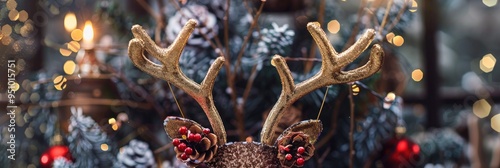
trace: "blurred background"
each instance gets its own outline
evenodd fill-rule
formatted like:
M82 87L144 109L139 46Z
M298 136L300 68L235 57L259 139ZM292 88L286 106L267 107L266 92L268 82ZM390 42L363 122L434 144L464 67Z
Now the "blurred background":
M319 22L334 48L339 52L344 51L367 29L372 28L377 32L373 43L382 45L385 53L384 64L379 72L366 79L347 84L329 86L312 92L290 107L276 130L278 134L295 122L318 117L323 123L324 129L318 140L314 157L305 163L306 167L500 167L500 70L496 64L500 49L500 32L500 10L496 0L312 0L267 1L249 0L215 0L211 1L197 0L38 0L34 1L0 0L0 83L1 125L0 164L15 167L186 167L176 159L171 140L164 132L163 119L167 116L184 116L206 127L210 126L206 117L195 101L181 90L136 68L129 59L127 49L129 40L133 38L130 28L139 23L159 46L168 47L188 19L196 19L199 23L184 50L179 63L186 76L200 83L214 59L222 55L229 63L221 69L213 91L216 103L230 141L258 141L263 122L282 91L280 80L270 60L277 53L285 57L297 83L311 77L321 68L320 53L306 28L307 22ZM365 64L369 54L368 50L343 70L347 71ZM355 123L354 136L350 136L350 94L353 98ZM9 105L15 105L15 115L11 118ZM354 164L349 161L349 153L354 153ZM354 141L354 149L349 148L349 141ZM15 161L7 158L15 152ZM14 148L9 142L15 139Z

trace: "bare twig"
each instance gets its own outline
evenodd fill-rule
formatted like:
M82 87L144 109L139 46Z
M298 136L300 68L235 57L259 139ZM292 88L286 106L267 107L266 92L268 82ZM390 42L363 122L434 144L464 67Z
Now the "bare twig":
M496 147L494 147L492 155L492 157L490 165L491 168L495 168L496 166L496 168L500 167L500 158L499 160L500 156L500 136L497 136Z
M163 118L165 117L164 111L165 111L162 107L157 104L153 97L149 95L147 91L146 91L141 87L140 87L126 77L125 77L123 73L121 73L113 67L109 65L104 65L104 64L101 66L105 66L108 71L114 74L116 74L127 87L127 88L131 89L134 93L138 95L142 98L146 100L148 103L152 105L158 115Z
M481 130L479 124L479 119L471 114L470 113L467 120L470 144L472 145L471 153L472 152L471 157L472 155L471 162L471 166L474 168L480 168L485 167L483 164L483 150L482 135Z
M321 0L320 2L319 9L318 22L321 24L319 25L323 25L324 20L324 16L325 4L326 3L325 0ZM316 47L317 47L316 43L311 43L310 50L309 54L307 58L308 59L314 58L316 54ZM305 62L304 69L304 73L309 73L313 66L313 62Z
M261 4L256 14L253 18L252 22L246 36L245 37L242 45L237 56L237 60L235 66L235 75L239 70L239 68L241 64L241 60L243 55L246 48L246 46L251 36L252 36L253 30L256 26L259 18L264 6L266 1L261 1Z
M393 3L393 0L389 0L389 2L387 4L385 12L381 25L380 25L378 33L381 34L387 22L387 20L391 7Z
M348 84L349 95L348 96L350 104L350 121L349 140L349 167L352 168L354 164L354 125L354 105L352 89L352 84Z
M157 23L157 25L155 29L155 42L156 44L160 44L161 40L161 31L163 26L163 29L165 25L164 21L164 17L160 14L155 13L154 9L144 0L136 0L142 8L143 8L154 18Z
M361 23L361 19L364 9L366 6L367 2L366 1L368 0L361 0L361 3L357 13L357 23L353 28L349 38L344 46L342 50L343 51L350 47L355 41L355 39L359 31L359 28Z
M399 24L399 21L406 10L408 6L408 4L405 4L407 3L411 3L411 0L407 0L406 2L405 0L405 3L398 13L397 17L393 20L390 26L389 26L387 30L388 32L392 30L396 25L398 22Z
M161 41L161 34L162 30L166 27L166 21L164 13L163 15L164 4L163 0L157 0L157 2L159 7L158 14L159 18L158 19L156 28L155 33L155 40L158 45Z
M246 85L246 86L243 96L243 100L240 106L243 108L247 100L249 95L250 95L250 92L252 88L253 83L257 75L257 65L254 65L252 68L251 74Z
M323 162L330 153L331 149L331 146L329 146L320 157L318 160L319 165L322 165Z
M244 39L243 43L239 52L237 58L233 71L229 76L228 80L228 84L232 84L230 86L232 91L231 92L231 100L234 105L234 110L236 114L237 126L237 128L240 134L239 138L240 140L244 140L246 138L244 124L244 112L243 108L239 108L241 107L237 101L237 95L234 84L234 80L235 80L238 73L239 68L241 64L241 59L245 50L247 44L253 30L257 24L257 21L260 15L262 10L265 3L265 1L262 1L261 5L258 10L252 21L252 23L245 38ZM226 51L229 52L229 48L226 48ZM226 44L228 43L226 40Z

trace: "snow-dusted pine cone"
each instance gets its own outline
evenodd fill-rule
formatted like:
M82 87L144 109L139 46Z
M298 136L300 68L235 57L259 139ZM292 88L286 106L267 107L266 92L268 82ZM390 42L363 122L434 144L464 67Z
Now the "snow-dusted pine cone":
M203 0L197 0L197 4L198 3L202 5L207 6L211 12L215 14L218 19L219 17L219 20L222 20L224 16L225 10L226 1L224 0L209 0L211 1Z
M275 54L286 55L288 54L288 49L291 45L293 42L293 38L295 34L293 30L288 29L288 25L286 24L280 27L276 23L272 22L272 28L266 28L262 29L261 34L262 32L262 39L258 44L257 53L261 56L267 57Z
M291 132L277 140L278 150L278 154L277 156L280 162L283 167L291 167L295 166L298 167L302 167L306 161L312 157L314 153L315 147L310 143L309 136L301 132Z
M144 142L137 140L134 139L129 142L129 144L120 148L120 151L117 156L118 162L119 167L135 167L152 168L156 167L154 159L153 153L149 148L148 144Z
M188 6L181 8L174 16L169 19L166 29L167 40L170 42L173 42L181 30L183 26L188 20L193 18L197 19L198 23L197 28L193 32L191 37L188 41L187 44L191 46L207 47L211 44L203 38L203 34L209 39L211 39L218 34L218 29L216 16L208 11L206 7L199 5L193 4Z

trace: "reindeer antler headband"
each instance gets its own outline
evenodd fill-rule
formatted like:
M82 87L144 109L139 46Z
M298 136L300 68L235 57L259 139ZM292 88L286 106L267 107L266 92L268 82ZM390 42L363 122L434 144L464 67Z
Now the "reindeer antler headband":
M191 120L178 117L168 117L165 121L165 131L172 138L178 158L193 167L203 162L212 167L285 167L302 166L314 153L314 144L322 129L320 120L309 120L296 123L288 128L273 142L275 138L272 131L284 114L284 110L300 98L314 90L325 86L356 81L370 76L378 71L381 67L383 56L383 49L377 43L372 47L369 61L364 65L356 69L348 71L340 70L353 61L369 46L375 35L374 30L370 29L365 32L358 41L345 51L341 53L336 53L318 22L308 23L307 27L318 46L323 60L320 71L309 79L295 85L293 78L284 58L277 55L273 57L272 62L277 68L283 86L281 95L271 111L264 124L261 134L261 143L254 142L250 143L242 142L226 143L226 134L223 123L215 106L212 94L215 79L224 61L224 57L218 57L209 69L203 81L199 84L186 77L179 67L179 59L185 45L196 25L196 20L189 20L183 28L173 43L167 48L159 48L139 25L132 26L132 31L135 38L129 42L129 55L133 63L139 68L155 77L163 79L183 90L197 101L207 116L213 129L213 133L208 129ZM164 65L155 64L143 55L144 49Z

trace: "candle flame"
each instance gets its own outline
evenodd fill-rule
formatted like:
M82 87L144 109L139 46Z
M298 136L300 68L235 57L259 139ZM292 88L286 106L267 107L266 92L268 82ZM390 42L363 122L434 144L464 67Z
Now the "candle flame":
M90 21L86 21L85 24L85 26L83 30L83 40L86 42L90 42L92 41L94 36L94 32L92 27L92 23Z
M77 20L75 14L71 12L70 12L66 14L64 20L64 26L66 30L67 31L69 32L73 30L77 27Z

